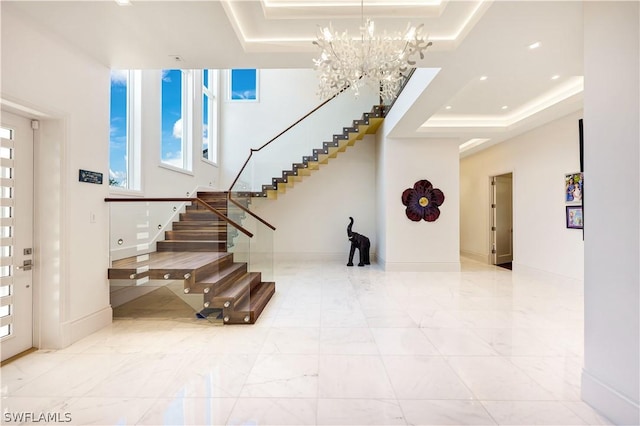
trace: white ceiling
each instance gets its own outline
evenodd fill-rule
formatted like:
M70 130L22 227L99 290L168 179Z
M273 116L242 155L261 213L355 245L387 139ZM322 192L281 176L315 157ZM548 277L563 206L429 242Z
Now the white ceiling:
M554 1L364 0L364 16L375 19L377 32L403 30L409 21L413 25L423 24L433 45L418 65L424 68L436 68L440 70L393 131L394 137L448 138L460 145L472 139L488 140L479 147L466 151L466 155L582 108L582 4L578 1ZM114 0L40 1L3 1L0 5L38 23L44 29L111 68L310 68L318 50L311 43L317 32L317 27L331 22L334 28L356 33L362 19L361 0L235 0L167 1L133 0L130 6L119 6ZM528 48L533 42L540 42L540 48ZM180 56L183 61L176 63L175 56Z

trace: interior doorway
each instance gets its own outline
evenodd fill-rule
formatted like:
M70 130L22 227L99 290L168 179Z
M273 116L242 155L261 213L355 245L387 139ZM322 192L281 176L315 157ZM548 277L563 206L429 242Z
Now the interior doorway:
M513 172L512 172L491 177L491 263L511 270L513 259Z

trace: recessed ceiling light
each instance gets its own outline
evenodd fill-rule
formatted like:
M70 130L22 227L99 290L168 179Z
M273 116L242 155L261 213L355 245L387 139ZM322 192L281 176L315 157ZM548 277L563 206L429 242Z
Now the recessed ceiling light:
M131 1L129 0L115 0L118 5L123 6L127 6L131 5Z
M555 75L551 77L552 80L556 80L560 77L559 75Z
M444 109L448 110L452 109L452 106L448 105L444 107L446 108Z
M541 43L538 41L533 43L528 46L529 49L535 49L541 46Z
M509 106L505 105L500 108L503 110L505 110L509 108L507 107Z
M480 81L484 81L487 80L488 77L485 75L484 75L480 77Z

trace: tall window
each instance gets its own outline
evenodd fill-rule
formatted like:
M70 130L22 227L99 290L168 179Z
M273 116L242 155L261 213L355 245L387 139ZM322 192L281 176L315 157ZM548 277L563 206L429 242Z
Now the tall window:
M233 101L257 101L258 99L259 88L258 79L258 74L256 69L232 69L229 73L229 99Z
M140 80L141 72L137 70L111 70L111 79L110 122L110 159L109 182L111 187L134 190L140 190L140 147L141 141L139 135L140 124L139 119L140 92Z
M192 166L191 158L193 87L193 73L189 70L163 70L161 87L162 95L162 129L161 162L180 169L191 170Z
M202 129L203 137L202 152L203 158L217 164L218 139L217 124L218 98L218 71L205 69L203 72L202 102Z

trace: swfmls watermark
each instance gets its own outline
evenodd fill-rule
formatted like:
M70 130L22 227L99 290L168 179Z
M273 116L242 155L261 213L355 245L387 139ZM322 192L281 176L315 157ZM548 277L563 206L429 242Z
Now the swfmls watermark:
M44 423L42 424L51 423L68 423L72 421L72 415L68 412L40 412L18 411L15 412L7 411L3 413L3 423Z

